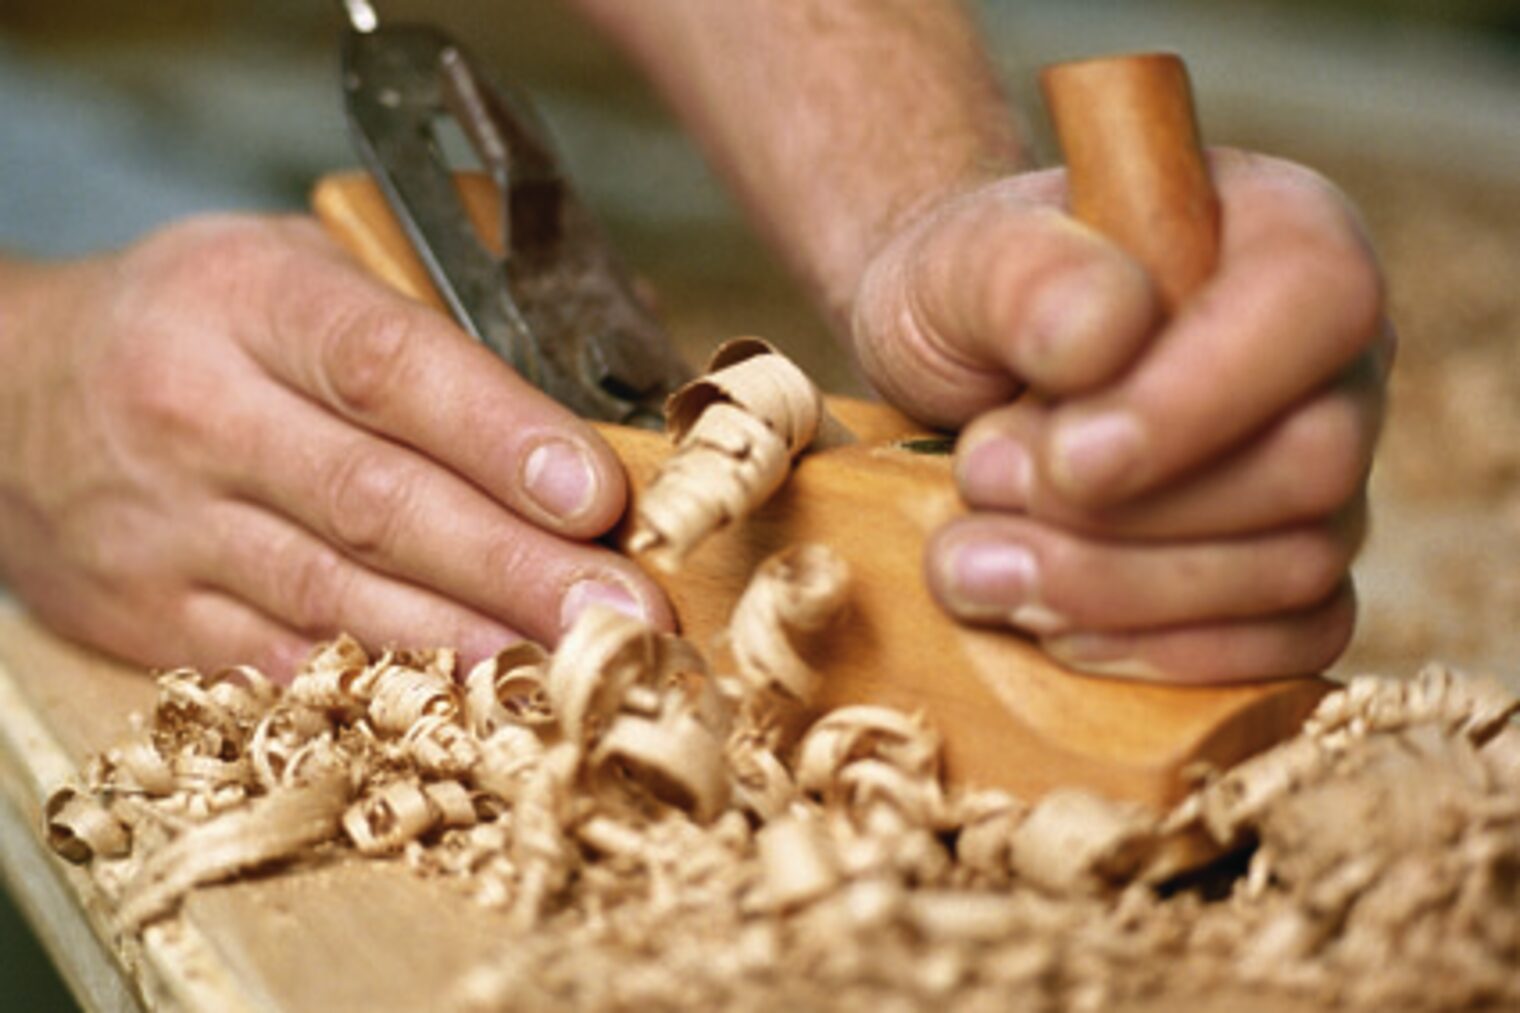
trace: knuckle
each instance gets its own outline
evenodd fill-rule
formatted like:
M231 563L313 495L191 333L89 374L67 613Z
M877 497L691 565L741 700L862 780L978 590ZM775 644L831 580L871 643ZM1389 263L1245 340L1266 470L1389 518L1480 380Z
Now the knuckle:
M1368 437L1362 415L1347 398L1334 395L1290 421L1286 434L1284 458L1292 464L1291 492L1288 498L1293 515L1302 519L1322 518L1335 513L1359 493L1366 478Z
M333 631L340 625L351 565L335 552L324 548L313 551L306 545L297 546L293 539L281 555L276 574L276 590L292 625L299 629L316 632Z
M146 239L138 249L142 269L157 275L162 282L190 293L222 292L240 287L263 275L277 260L277 245L264 220L256 216L235 214L210 214L196 217L162 230Z
M114 357L108 366L110 387L123 399L126 416L156 440L167 441L199 432L206 405L193 395L191 385L169 372L171 368L151 355L122 354Z
M411 469L400 462L384 447L376 445L361 446L333 456L325 479L329 529L336 540L348 550L362 556L374 553L391 544L409 509L414 476Z
M1339 591L1316 611L1312 621L1312 627L1309 639L1314 652L1310 669L1316 671L1326 669L1343 653L1350 642L1355 629L1358 606L1352 583L1348 580L1342 583Z
M282 635L268 640L263 640L252 648L252 664L263 673L281 683L288 683L300 670L312 650L312 645L298 636Z
M1328 290L1334 294L1338 330L1348 359L1369 347L1380 332L1384 305L1384 280L1376 263L1358 243L1353 247L1335 246L1316 259L1311 266Z
M1348 547L1327 528L1295 536L1280 555L1274 553L1278 561L1276 576L1279 600L1275 604L1281 609L1299 609L1326 601L1345 578L1350 562Z
M1277 159L1259 158L1247 173L1249 198L1273 225L1258 234L1258 240L1273 243L1275 258L1286 273L1284 280L1297 292L1315 295L1316 301L1332 307L1331 330L1324 338L1340 342L1349 358L1369 346L1382 329L1386 290L1385 280L1354 207L1334 183L1310 168Z
M545 561L520 533L514 536L510 534L493 540L488 544L483 554L483 571L512 589L512 598L517 601L532 596L555 584L545 579Z
M412 357L409 352L414 343L417 328L409 308L388 302L333 313L319 330L320 364L321 377L336 408L355 417L371 417L407 383Z

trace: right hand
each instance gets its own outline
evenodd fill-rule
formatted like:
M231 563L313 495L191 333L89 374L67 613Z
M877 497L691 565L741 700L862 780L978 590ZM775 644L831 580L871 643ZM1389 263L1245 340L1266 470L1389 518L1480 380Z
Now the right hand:
M167 228L120 254L19 272L23 284L9 286L0 333L9 360L0 391L0 576L41 618L61 631L144 664L209 666L248 660L288 676L316 640L346 630L370 646L455 644L468 663L524 635L552 644L580 609L597 600L670 626L669 605L631 561L589 541L618 520L627 495L620 463L589 426L543 395L436 312L399 297L354 265L310 220L215 216Z
M1064 169L1021 174L951 197L907 226L867 267L855 305L855 345L868 376L890 400L923 420L958 429L956 481L971 512L937 531L927 552L929 586L949 612L966 621L1020 629L1065 665L1095 674L1171 682L1230 682L1297 675L1327 668L1349 642L1356 610L1348 571L1365 529L1365 487L1381 419L1395 336L1384 315L1381 275L1354 212L1333 185L1300 165L1246 152L1220 150L1212 156L1223 216L1218 269L1173 320L1162 320L1154 290L1139 264L1095 231L1067 216ZM1018 397L1026 385L1044 397Z

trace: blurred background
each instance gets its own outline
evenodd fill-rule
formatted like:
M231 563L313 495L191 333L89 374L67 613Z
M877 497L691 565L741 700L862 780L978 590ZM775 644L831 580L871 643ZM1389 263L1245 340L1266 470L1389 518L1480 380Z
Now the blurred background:
M1052 151L1034 96L1033 69L1054 59L1162 47L1182 53L1192 69L1205 134L1213 143L1243 145L1305 161L1335 179L1360 206L1387 268L1394 316L1403 340L1390 421L1374 481L1374 535L1359 569L1365 620L1341 671L1408 672L1432 657L1498 673L1520 683L1520 430L1520 4L1510 0L1166 0L983 0L974 5L1003 76L1042 152ZM336 65L338 6L309 0L173 0L128 4L96 0L6 0L0 7L0 250L61 257L119 245L171 219L208 209L300 210L318 174L354 163L341 115ZM667 322L692 360L729 334L761 333L786 346L827 388L860 393L858 380L798 291L760 245L694 151L634 74L559 6L532 0L375 0L385 20L430 20L467 39L482 61L533 93L560 143L572 173L628 261L656 287ZM15 911L0 897L0 992L8 1009L68 1009L73 1005Z

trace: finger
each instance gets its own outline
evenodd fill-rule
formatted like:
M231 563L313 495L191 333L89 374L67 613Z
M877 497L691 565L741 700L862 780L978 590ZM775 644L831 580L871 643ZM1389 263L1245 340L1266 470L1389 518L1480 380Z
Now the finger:
M233 595L208 587L188 591L180 604L169 639L175 644L173 664L213 671L230 665L250 664L275 681L288 682L309 655L315 643L315 639L291 629Z
M66 566L54 574L55 583L48 587L25 586L42 593L27 595L31 611L54 631L140 666L163 669L188 666L209 670L232 664L254 664L273 678L288 679L310 649L310 642L293 631L221 595L142 573L123 580L121 573L105 579L88 577Z
M1085 539L1022 517L984 514L963 518L937 533L929 548L930 585L938 598L958 619L1011 626L1042 636L1086 632L1155 630L1174 626L1257 618L1307 609L1326 599L1344 579L1361 537L1360 511L1339 523L1308 526L1258 537L1208 542L1139 544Z
M962 433L956 459L957 480L964 499L975 510L1023 511L1040 520L1094 536L1125 539L1170 540L1231 537L1317 521L1337 513L1362 493L1384 414L1384 386L1373 374L1370 357L1365 368L1352 371L1339 383L1304 402L1241 449L1161 490L1111 506L1094 507L1066 498L1033 464L1032 446L1037 446L1049 418L1049 409L1037 403L1020 402L981 416Z
M1263 680L1315 674L1329 667L1344 650L1353 632L1356 606L1349 580L1327 602L1305 611L1267 618L1137 633L1083 633L1042 639L1041 647L1067 666L1092 674L1160 682L1216 684Z
M1037 173L1001 182L967 196L915 225L883 251L862 280L853 311L854 344L864 370L883 395L924 422L951 427L1014 396L1024 382L1047 393L1071 393L1109 380L1131 360L1145 340L1157 311L1154 292L1140 267L1101 236L1060 212L1061 184L1057 173Z
M1381 326L1382 283L1357 226L1330 187L1305 170L1267 159L1232 159L1217 166L1224 211L1220 271L1184 308L1135 369L1094 397L1074 399L1058 410L1037 456L1051 481L1072 500L1096 504L1117 502L1168 481L1240 442L1340 372L1372 346Z
M572 537L588 538L604 531L621 515L626 495L623 472L614 454L585 422L532 387L484 346L470 339L437 312L396 295L343 257L334 245L313 240L306 224L289 226L315 251L285 258L262 297L269 313L249 316L240 339L269 374L345 418L416 449L474 483L524 517Z
M203 585L249 606L313 641L347 632L371 648L454 646L465 659L477 660L523 638L517 630L424 589L383 576L338 553L303 529L255 506L226 501L211 509L205 520L206 539L201 540L194 574Z
M602 547L566 540L539 529L501 508L476 488L416 453L347 425L322 410L276 389L260 393L257 405L227 408L249 415L238 434L239 453L215 472L233 493L291 519L328 544L334 557L346 556L384 574L492 616L542 642L553 644L590 600L601 601L665 628L673 622L662 595L633 562ZM263 414L282 419L281 426L257 425ZM294 561L305 566L319 565L306 553Z

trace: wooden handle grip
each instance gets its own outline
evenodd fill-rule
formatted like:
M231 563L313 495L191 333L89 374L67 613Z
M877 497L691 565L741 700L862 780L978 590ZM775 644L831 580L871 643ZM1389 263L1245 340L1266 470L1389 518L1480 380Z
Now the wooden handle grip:
M1101 231L1138 260L1152 274L1169 315L1213 272L1217 256L1219 205L1201 148L1186 67L1172 54L1140 54L1070 62L1045 68L1040 84L1068 167L1071 209L1076 217Z

